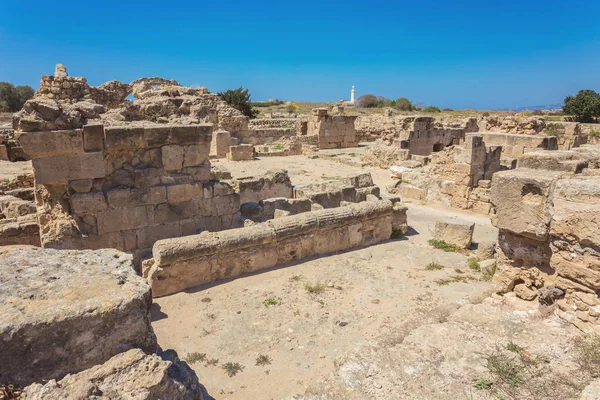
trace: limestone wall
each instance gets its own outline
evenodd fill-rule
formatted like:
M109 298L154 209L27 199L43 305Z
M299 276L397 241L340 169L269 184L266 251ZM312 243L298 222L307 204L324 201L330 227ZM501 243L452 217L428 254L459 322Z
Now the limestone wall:
M156 242L153 248L153 259L149 262L145 262L143 272L153 291L153 296L160 297L220 279L231 278L307 257L373 244L389 239L392 232L392 223L394 210L390 201L384 200L373 202L365 202L337 208L303 213L273 220L260 224L232 230L212 233L207 232L197 235L174 239L167 239Z
M238 178L231 183L236 186L240 196L240 204L251 202L258 202L264 199L280 197L289 198L293 198L293 189L291 181L286 170L268 170L264 175Z
M355 147L359 146L354 125L357 116L344 116L340 115L332 116L328 115L327 109L314 109L312 114L308 123L308 135L312 136L315 135L319 137L319 149L326 149Z
M502 146L502 151L501 160L508 160L517 159L525 153L542 150L558 150L558 145L557 138L552 136L538 135L512 134L492 132L478 132L477 134L482 136L485 143L489 146Z
M583 147L573 151L529 153L528 159L538 156L544 158L538 162L527 161L530 167L496 173L492 179L491 199L496 208L496 216L491 220L499 230L497 253L498 272L495 279L500 285L500 291L514 291L520 297L527 300L537 299L545 306L556 303L560 316L584 330L600 332L600 263L600 222L597 217L600 213L600 171L597 164L600 159L600 148ZM569 171L561 166L557 159L545 158L542 153L561 154L567 165L575 159L564 153L574 153L580 159L586 158L587 168ZM558 165L557 169L548 169Z
M211 172L208 158L213 125L168 125L118 126L86 125L81 129L21 133L19 139L28 154L32 156L36 188L36 198L42 245L47 248L80 249L114 248L125 251L133 251L140 256L148 252L155 240L197 233L202 230L216 230L232 228L239 225L239 197L228 184L210 181Z

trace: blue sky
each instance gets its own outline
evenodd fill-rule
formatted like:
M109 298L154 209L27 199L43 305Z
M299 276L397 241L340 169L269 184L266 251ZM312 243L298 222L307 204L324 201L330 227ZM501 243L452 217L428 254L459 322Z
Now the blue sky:
M213 92L241 86L249 88L254 100L274 98L299 101L334 101L348 97L351 85L356 85L358 95L371 93L392 98L403 97L441 107L486 109L561 103L565 96L581 89L600 90L600 0L512 0L312 1L252 1L248 0L194 1L76 1L0 0L3 15L0 19L0 80L37 87L41 74L52 74L56 63L66 64L70 76L85 76L90 84L97 85L112 79L128 82L143 76L157 76L176 79L182 84L207 86Z

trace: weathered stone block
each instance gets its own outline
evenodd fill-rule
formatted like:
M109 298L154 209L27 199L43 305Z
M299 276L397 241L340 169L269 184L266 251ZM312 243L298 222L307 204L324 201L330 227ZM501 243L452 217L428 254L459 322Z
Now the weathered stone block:
M91 193L80 193L72 195L70 200L71 204L72 212L78 214L82 214L93 213L101 211L107 209L107 203L104 194L100 192L95 192Z
M138 149L144 147L144 128L134 127L118 127L106 126L104 129L104 146L110 151L114 150L131 148Z
M147 147L159 147L164 145L169 144L171 130L170 127L160 126L149 126L144 128L144 141Z
M200 144L198 145L192 145L184 146L184 152L183 167L194 167L202 165L208 158L209 154L209 146L205 144Z
M136 206L132 207L109 209L101 212L97 214L98 222L98 230L100 234L125 230L137 229L148 225L148 216L146 210L146 206Z
M230 132L222 130L218 130L213 133L211 144L211 148L210 153L217 158L225 158L229 150L229 146L234 145L231 140Z
M63 154L76 154L83 153L83 137L81 128L72 130L61 130L34 132L24 132L19 135L18 139L25 152L32 158Z
M102 393L103 398L106 394L117 393L119 398L135 398L139 400L168 399L178 400L191 399L203 400L201 388L196 375L186 363L179 361L175 352L171 350L162 353L148 355L139 349L132 349L114 356L103 364L66 377L58 382L54 381L49 382L44 385L37 383L27 387L25 391L25 397L30 400L69 400L81 399L78 394L91 392Z
M34 176L37 184L45 184L69 181L72 180L102 178L106 175L102 151L93 153L55 155L41 158L34 158L32 162L34 170Z
M492 223L500 229L505 230L537 240L545 241L548 236L551 216L550 208L551 204L551 195L557 179L561 175L548 171L528 169L517 169L515 170L499 172L493 175L491 193L491 200L496 209L496 214L492 219Z
M141 228L137 232L137 247L141 249L150 248L157 241L163 239L177 237L181 236L180 225L178 221L174 223L150 226Z
M102 151L104 147L104 128L102 124L89 124L83 126L83 147L86 152L91 152Z
M172 126L171 131L170 142L173 144L183 145L198 144L207 144L209 147L212 137L213 125L181 125L179 126Z
M229 151L226 156L228 160L234 161L253 160L254 158L254 146L247 144L243 144L235 146L230 146Z
M115 189L107 191L106 194L109 205L114 208L135 206L140 205L165 203L167 200L167 191L165 186L155 186L150 188L128 189Z
M434 237L436 240L440 240L457 246L461 248L468 249L471 247L474 228L475 224L467 221L449 219L436 222Z
M200 184L180 184L178 185L173 185L167 186L167 200L172 203L179 203L184 202L190 200L194 198L203 199L203 186Z
M84 179L80 180L75 180L70 182L70 185L72 189L76 192L81 193L85 193L89 192L92 188L93 183L92 179Z
M168 145L162 147L162 160L163 168L167 171L179 171L182 169L184 160L184 147L176 145Z
M134 271L131 256L114 250L86 251L61 251L37 248L8 250L0 256L0 280L4 289L0 292L0 360L2 381L21 385L61 378L70 373L75 373L104 362L118 354L133 348L139 348L148 352L154 352L157 346L150 322L151 290Z
M373 182L372 177L370 173L364 173L346 177L344 180L345 183L356 188L363 188L373 186Z

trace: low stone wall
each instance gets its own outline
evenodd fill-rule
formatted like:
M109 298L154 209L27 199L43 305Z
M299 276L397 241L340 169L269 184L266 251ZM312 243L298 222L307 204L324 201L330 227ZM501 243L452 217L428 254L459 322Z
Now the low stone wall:
M233 145L229 147L229 151L226 155L226 159L233 161L245 161L254 159L254 147L249 144L241 144L239 145Z
M242 204L241 209L241 214L244 219L245 224L249 222L256 222L254 223L264 222L282 216L295 215L297 214L311 211L312 202L308 199L273 198L261 200L257 203L253 202Z
M149 253L155 240L197 233L202 230L219 230L239 226L239 197L228 184L211 181L211 166L208 160L213 125L171 125L117 126L85 125L82 129L20 133L19 139L26 150L33 158L33 166L36 185L36 198L42 245L46 247L69 249L82 249L113 248L136 253L136 260Z
M277 219L268 222L234 230L196 235L177 239L160 240L153 246L153 259L144 263L143 272L153 290L153 296L158 297L171 294L220 279L232 278L307 257L371 245L389 239L392 233L394 209L390 201L383 200L349 205L333 209L315 211ZM405 216L406 209L399 209L399 213L403 211Z

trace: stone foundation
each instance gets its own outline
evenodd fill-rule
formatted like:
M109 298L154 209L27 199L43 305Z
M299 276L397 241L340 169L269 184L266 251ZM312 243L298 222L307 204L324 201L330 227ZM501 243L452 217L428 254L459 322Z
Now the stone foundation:
M307 257L345 250L357 247L371 245L389 239L392 233L392 225L394 210L390 201L383 200L350 205L334 209L317 211L290 216L243 228L214 233L204 233L183 238L162 240L155 244L153 250L153 259L144 263L144 274L153 290L153 296L160 297L220 279L231 278ZM401 208L396 212L401 213L406 211Z
M327 109L313 109L312 114L308 123L308 135L311 136L315 135L319 137L319 149L327 149L357 147L358 143L354 126L355 121L357 117L351 116L339 116L341 115L331 116L327 114Z

